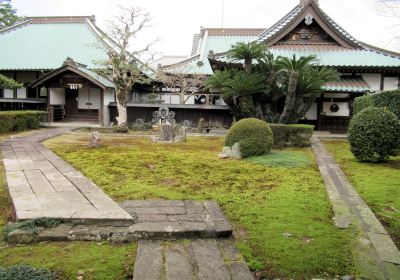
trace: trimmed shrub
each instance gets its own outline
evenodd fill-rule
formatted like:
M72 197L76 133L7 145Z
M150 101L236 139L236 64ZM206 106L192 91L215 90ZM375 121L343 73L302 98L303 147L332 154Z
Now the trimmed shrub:
M47 115L47 112L41 111L2 111L0 114L0 133L3 133L15 131L20 131L39 128L41 120L44 120Z
M240 146L240 150L243 158L246 158L251 156L255 156L270 152L273 144L273 135L271 129L266 122L258 119L252 118L243 119L235 123L230 129L225 139L225 145L231 147L238 142Z
M283 124L269 124L273 133L274 139L274 146L279 147L307 147L311 145L310 140L312 136L314 129L314 125L296 124L287 125Z
M386 108L393 113L400 119L400 90L394 90L392 91L386 91L370 95L355 98L353 108L354 115L369 107Z
M367 95L359 97L358 97L354 99L353 108L353 113L354 115L360 112L368 107L373 107L373 101L371 97L371 95Z
M383 108L387 107L386 108L393 113L400 119L400 90L396 90L392 91L386 91L379 93L371 95L372 102L374 107Z
M58 276L54 273L48 270L44 269L38 269L25 265L16 265L6 268L4 268L0 267L0 279L5 280L56 280Z
M350 148L352 153L359 161L376 162L386 160L391 156L395 155L396 149L400 148L400 120L391 112L383 108L375 108L371 107L363 110L353 117L350 123L348 133L348 139L350 143Z

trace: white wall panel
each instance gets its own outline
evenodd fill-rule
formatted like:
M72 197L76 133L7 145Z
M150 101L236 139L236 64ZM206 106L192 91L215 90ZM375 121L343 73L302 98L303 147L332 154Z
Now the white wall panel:
M12 98L14 97L14 93L12 89L4 89L3 92L3 97L6 98Z
M61 105L65 104L65 89L63 88L49 88L50 100L50 105Z
M311 120L317 120L317 110L318 106L317 103L313 103L309 110L307 112L304 118L304 119Z
M395 77L384 77L384 90L395 90L399 88L399 78Z
M349 104L348 102L324 102L323 105L323 112L325 112L326 116L348 116L350 115ZM339 107L339 111L337 112L332 112L330 109L331 105L334 105L332 104L337 104Z
M17 89L17 98L24 99L28 98L27 97L27 95L26 88L21 88Z
M378 91L380 90L381 78L381 74L364 73L363 75L362 73L362 78L368 83L373 91Z

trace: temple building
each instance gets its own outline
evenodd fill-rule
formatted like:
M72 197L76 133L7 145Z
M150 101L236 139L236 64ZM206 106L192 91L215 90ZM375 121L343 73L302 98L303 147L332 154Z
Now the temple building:
M155 62L149 72L154 73L160 68L173 73L212 75L215 70L236 67L227 55L231 46L239 42L262 42L275 57L282 56L286 57L316 55L319 65L335 68L341 76L339 81L325 84L321 94L306 115L302 122L315 124L318 130L345 130L352 115L352 103L355 97L371 92L398 89L400 77L400 54L381 49L359 41L349 34L323 11L316 0L301 0L297 6L269 29L219 28L201 28L200 33L195 35L191 49L191 55L187 58L176 56L165 57ZM49 112L50 121L91 121L107 126L115 121L116 109L114 86L111 80L98 74L97 69L101 67L100 61L107 59L106 49L113 47L109 38L97 27L93 16L74 17L31 17L20 23L0 31L0 73L23 83L24 87L16 90L0 88L0 110L42 109ZM192 93L183 104L177 92L159 82L154 74L154 82L150 85L137 86L133 88L128 100L128 122L144 121L149 122L152 118L152 113L162 105L167 106L176 113L176 120L194 126L202 119L207 127L229 127L232 121L232 116L229 108L218 93L204 91Z
M322 10L317 0L301 0L299 4L285 16L270 28L264 30L252 29L202 29L199 35L195 35L194 45L191 57L180 62L164 67L166 70L175 71L182 69L191 73L211 75L215 70L237 67L229 58L228 52L232 45L238 42L260 42L266 45L267 49L276 57L281 56L286 57L315 55L318 61L317 65L331 67L337 70L340 74L340 81L325 84L322 93L307 113L303 122L314 124L318 130L344 131L352 115L352 103L355 97L371 92L400 89L400 54L378 48L359 41L348 33Z

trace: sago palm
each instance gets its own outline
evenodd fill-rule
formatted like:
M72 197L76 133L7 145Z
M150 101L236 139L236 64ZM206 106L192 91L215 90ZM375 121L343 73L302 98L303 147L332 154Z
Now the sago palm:
M252 68L253 60L256 60L264 58L266 54L266 48L264 44L263 43L251 42L247 43L241 42L232 46L231 50L229 52L230 58L231 56L232 61L245 61L243 62L244 70L248 73L250 73Z

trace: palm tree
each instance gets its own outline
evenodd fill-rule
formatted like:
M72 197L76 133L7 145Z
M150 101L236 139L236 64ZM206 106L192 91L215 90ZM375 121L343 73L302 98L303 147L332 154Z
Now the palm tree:
M265 92L265 77L258 73L249 73L241 71L216 71L206 82L206 88L220 91L223 95L224 100L232 109L235 120L247 117L255 117L254 103L252 97L253 93Z
M283 86L284 84L286 88L286 94L285 105L282 113L279 119L279 123L288 123L292 111L296 100L296 90L298 81L301 73L312 70L313 62L315 62L315 56L310 56L300 57L298 60L294 54L292 58L283 57L279 57L277 61L277 65L281 70L282 75L281 77Z
M320 93L324 83L338 79L338 75L336 71L327 67L317 68L315 65L316 60L315 56L309 56L297 58L294 54L292 58L278 58L277 63L281 70L280 82L284 87L286 96L284 109L279 119L279 123L294 123L304 116L315 100L316 95Z
M266 48L264 44L255 42L244 43L243 41L232 46L231 51L230 49L229 54L232 59L232 61L244 61L243 63L244 69L247 73L251 73L252 67L253 60L261 59L265 57L266 53Z

